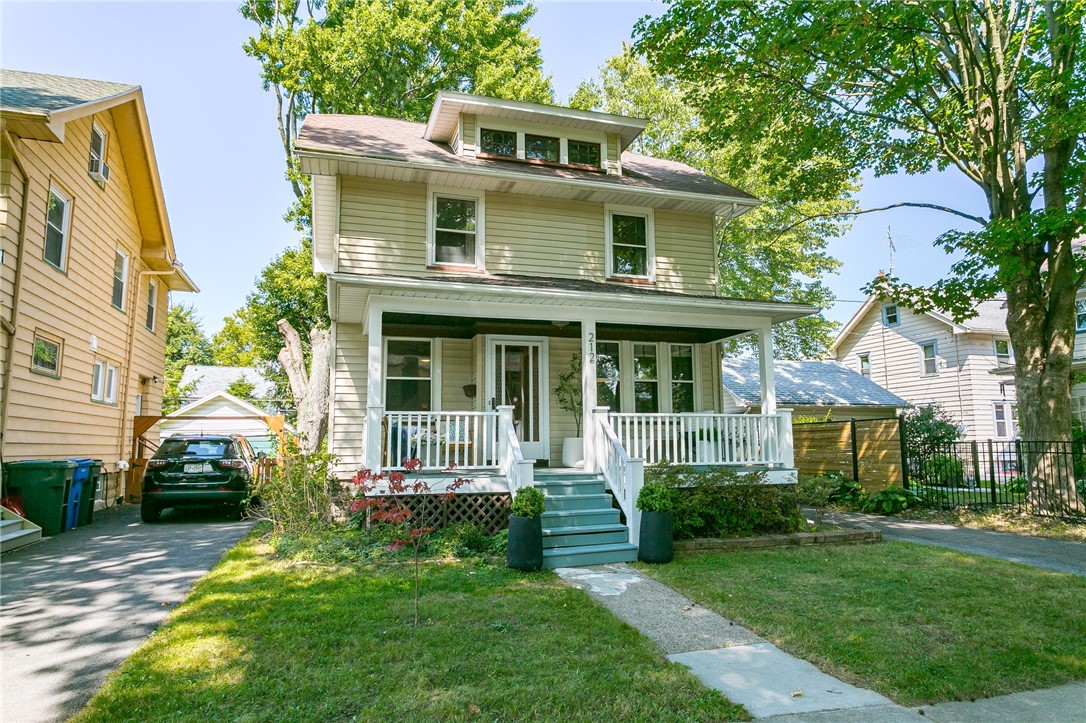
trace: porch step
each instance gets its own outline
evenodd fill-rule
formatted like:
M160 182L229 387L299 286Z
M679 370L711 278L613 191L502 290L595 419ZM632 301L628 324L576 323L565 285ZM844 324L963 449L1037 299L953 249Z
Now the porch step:
M0 552L5 552L42 540L40 527L31 522L4 508L0 508Z
M550 529L562 527L570 527L590 525L603 525L619 523L620 517L619 509L594 509L592 510L574 510L546 511L542 516L543 527Z
M616 543L612 544L590 545L544 549L543 556L543 569L554 569L560 567L572 567L636 561L637 555L637 547L628 543Z
M537 479L534 485L547 496L576 495L597 495L606 493L605 483L601 481L545 481L541 482Z
M624 524L614 524L572 526L543 529L543 545L545 549L623 543L628 542L628 530Z
M548 511L593 510L607 510L611 508L611 497L605 493L592 494L588 493L574 493L576 494L545 495L545 506Z

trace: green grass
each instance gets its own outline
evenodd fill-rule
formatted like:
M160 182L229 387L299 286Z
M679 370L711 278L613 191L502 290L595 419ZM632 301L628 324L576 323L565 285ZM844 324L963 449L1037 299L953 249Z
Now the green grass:
M420 627L412 627L412 581L409 567L401 565L363 566L298 564L274 559L267 544L252 536L232 551L201 581L161 628L111 676L75 721L159 720L328 721L377 720L520 720L524 719L685 721L746 719L746 711L700 684L685 668L668 662L655 645L592 601L584 592L564 586L552 573L520 574L483 561L428 563L423 569Z
M878 691L905 706L984 697L1053 686L1086 676L1086 579L904 542L875 545L807 548L676 557L669 565L640 567L647 573L833 675L857 685Z

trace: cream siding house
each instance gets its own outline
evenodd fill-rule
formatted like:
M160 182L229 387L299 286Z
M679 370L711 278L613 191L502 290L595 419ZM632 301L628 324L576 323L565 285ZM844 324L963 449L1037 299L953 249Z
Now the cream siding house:
M76 457L101 458L111 470L115 461L128 459L133 415L158 413L161 401L168 291L196 291L176 259L141 91L137 86L5 70L0 71L0 251L0 430L3 460ZM110 499L121 490L107 490Z
M1006 328L1006 307L1003 298L978 303L976 318L960 323L935 312L917 314L901 305L881 302L872 296L842 329L831 347L831 353L837 360L914 405L937 404L965 427L966 440L1009 439L1017 437L1017 411L1013 375L993 374L1000 368L1011 364L1012 352Z
M1086 289L1080 289L1076 298L1076 330L1072 368L1077 375L1086 375ZM1086 382L1080 382L1072 386L1072 414L1086 427Z
M789 413L776 408L771 364L762 364L763 415L723 415L718 341L741 334L758 333L763 359L772 360L772 324L815 312L805 305L720 298L717 294L714 224L755 207L756 198L689 167L624 151L646 125L639 119L441 91L426 124L366 116L309 115L294 146L303 170L313 177L314 267L327 275L334 348L328 443L345 477L360 468L399 469L405 457L416 457L433 473L452 465L478 473L502 490L546 485L559 467L604 481L630 520L642 465L663 459L767 469L781 480L792 475ZM584 402L574 413L560 408L553 393L573 359ZM696 450L692 440L707 427L722 441L714 450ZM583 456L564 449L563 440L579 436L583 438Z

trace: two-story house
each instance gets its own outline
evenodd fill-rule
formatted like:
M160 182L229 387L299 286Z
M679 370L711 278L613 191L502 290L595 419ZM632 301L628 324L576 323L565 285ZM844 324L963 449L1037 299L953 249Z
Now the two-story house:
M117 461L130 458L132 417L139 414L157 414L161 405L168 291L197 291L177 261L141 90L138 86L6 70L0 71L0 380L0 442L4 461L85 457L101 459L111 471ZM115 488L98 492L111 500L121 493L121 477L111 476Z
M937 404L964 427L966 440L1011 439L1017 436L1017 409L1013 373L992 373L1012 368L1013 353L1006 327L1006 302L1000 298L978 302L976 317L959 323L938 312L916 313L901 305L870 297L840 332L829 350L833 357L896 395L917 406Z
M756 198L688 166L626 152L646 121L614 115L441 91L426 124L367 116L309 115L294 146L304 172L313 176L314 268L327 274L334 352L328 444L346 475L359 468L400 469L405 457L418 457L425 469L498 470L498 487L544 486L562 462L563 438L583 437L583 475L603 474L614 492L630 468L659 460L760 465L776 472L790 468L790 425L773 401L771 325L815 312L805 305L721 298L718 294L714 225L756 206ZM721 415L719 340L757 332L762 352L763 415ZM572 363L584 402L574 413L563 409L553 393ZM625 511L632 503L626 488L615 492Z

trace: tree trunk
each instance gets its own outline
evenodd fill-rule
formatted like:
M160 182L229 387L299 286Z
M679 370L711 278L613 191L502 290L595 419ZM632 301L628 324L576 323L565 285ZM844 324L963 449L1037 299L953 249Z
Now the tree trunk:
M327 430L329 396L331 339L328 329L313 328L309 333L311 357L310 370L306 375L304 349L300 335L286 319L279 319L277 326L284 341L284 347L279 351L278 358L288 377L297 410L296 428L298 432L300 451L305 454L312 454L319 450Z

